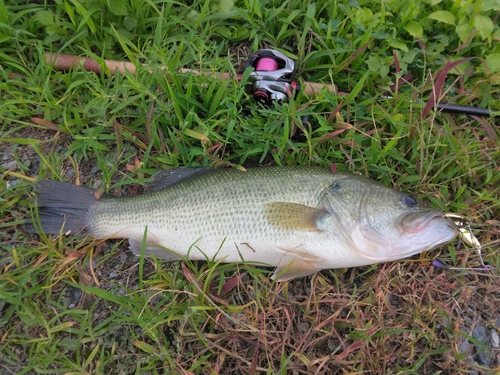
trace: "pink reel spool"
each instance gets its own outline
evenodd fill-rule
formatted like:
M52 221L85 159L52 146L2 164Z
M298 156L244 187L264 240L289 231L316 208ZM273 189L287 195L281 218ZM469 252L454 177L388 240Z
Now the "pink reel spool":
M262 58L257 62L256 66L256 70L259 71L273 71L278 70L278 64L274 59L268 58Z

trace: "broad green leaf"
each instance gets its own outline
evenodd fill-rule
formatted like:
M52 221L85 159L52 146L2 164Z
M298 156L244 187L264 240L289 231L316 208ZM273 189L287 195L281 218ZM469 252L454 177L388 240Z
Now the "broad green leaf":
M45 26L49 26L53 24L54 23L53 19L53 15L52 12L43 10L38 12L37 11L36 18L40 24L41 24Z
M412 50L411 50L404 54L402 61L407 63L409 64L413 62L418 53L416 51Z
M390 70L389 66L382 66L379 71L380 76L384 78L387 76Z
M480 14L477 14L474 18L474 27L478 30L480 34L482 39L490 39L494 28L494 24L490 18Z
M368 66L369 70L374 72L379 71L379 70L383 65L383 63L382 58L376 55L372 54L366 61L366 62Z
M485 12L490 10L499 11L500 11L500 2L497 0L483 0L481 6L481 11Z
M110 3L109 10L114 14L118 16L124 16L128 15L127 6L127 0L111 0Z
M355 23L361 24L366 26L373 22L374 17L372 11L368 8L361 8L356 12L355 16L355 20L354 18Z
M397 40L394 40L390 42L390 46L401 50L405 52L408 52L409 50L405 43L402 42Z
M427 17L443 23L455 25L455 18L454 14L448 11L437 11L432 13Z
M466 43L469 38L471 33L474 32L474 28L468 24L464 24L457 27L456 27L455 31L459 37L462 43Z
M194 10L190 10L185 16L187 21L195 23L198 18L199 18L200 14L199 12L193 9Z
M410 21L405 27L405 30L411 35L416 38L422 38L423 36L423 31L422 27L418 22L414 21Z
M123 22L123 26L126 30L131 31L132 31L132 29L136 27L138 21L135 18L128 16L124 18ZM156 35L156 32L155 33Z
M486 57L486 61L489 71L489 73L495 73L500 72L500 53L494 53L492 54L491 54Z
M220 3L220 11L223 12L228 12L232 10L234 5L234 4L233 0L221 0Z

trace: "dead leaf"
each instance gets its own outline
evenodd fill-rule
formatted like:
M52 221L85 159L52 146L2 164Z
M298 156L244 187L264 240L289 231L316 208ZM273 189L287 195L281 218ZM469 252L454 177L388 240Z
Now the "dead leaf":
M65 132L64 131L63 129L62 129L56 124L45 119L37 118L31 118L31 121L37 125L44 127L50 130L59 131Z

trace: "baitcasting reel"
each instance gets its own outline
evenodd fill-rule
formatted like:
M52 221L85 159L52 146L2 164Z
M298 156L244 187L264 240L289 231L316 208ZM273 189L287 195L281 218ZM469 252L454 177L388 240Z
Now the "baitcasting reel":
M274 101L284 101L292 97L295 91L300 89L300 85L292 80L296 71L294 61L277 51L270 49L262 49L250 55L246 63L245 69L253 66L254 70L250 75L248 79L248 91L257 101L265 105L271 106Z

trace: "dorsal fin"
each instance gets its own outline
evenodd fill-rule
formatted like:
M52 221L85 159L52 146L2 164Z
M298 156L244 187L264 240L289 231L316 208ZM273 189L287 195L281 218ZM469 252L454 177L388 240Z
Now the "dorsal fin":
M148 192L158 191L172 186L188 178L211 171L214 168L206 167L196 167L192 168L186 167L180 167L169 170L161 170L157 172L151 177L152 179L151 181L146 183L143 189Z

